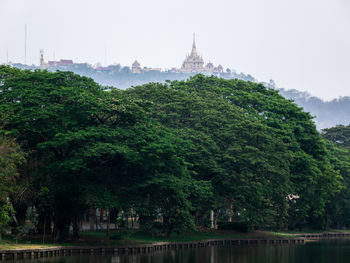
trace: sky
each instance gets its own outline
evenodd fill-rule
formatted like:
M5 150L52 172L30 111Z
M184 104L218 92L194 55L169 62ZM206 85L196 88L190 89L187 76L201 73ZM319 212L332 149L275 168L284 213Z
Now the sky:
M205 61L251 75L261 81L274 80L279 88L303 90L327 100L342 96L350 96L350 0L181 0L20 0L0 0L0 64L7 62L7 55L10 62L24 62L24 29L27 24L27 64L39 64L39 50L43 48L45 60L71 59L76 62L129 65L136 59L144 66L165 68L180 67L186 55L191 51L192 35L196 34L197 49Z

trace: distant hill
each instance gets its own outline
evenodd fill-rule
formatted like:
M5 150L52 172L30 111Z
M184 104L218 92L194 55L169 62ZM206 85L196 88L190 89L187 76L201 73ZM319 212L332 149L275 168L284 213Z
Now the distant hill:
M283 96L287 98L295 101L295 103L304 108L304 110L311 113L315 117L315 121L318 129L328 128L339 124L350 125L350 98L349 96L337 98L330 101L325 101L317 97L313 96L308 93L295 90L278 89Z

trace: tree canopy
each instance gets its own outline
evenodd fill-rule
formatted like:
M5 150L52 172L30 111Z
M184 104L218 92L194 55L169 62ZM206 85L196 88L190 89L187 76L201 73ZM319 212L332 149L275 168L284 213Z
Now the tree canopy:
M197 75L186 81L175 81L164 84L152 83L131 88L125 91L110 87L102 87L90 79L68 72L26 71L0 66L0 124L9 136L17 141L26 155L27 162L18 162L22 172L16 181L30 193L24 198L18 199L12 190L5 195L11 199L18 217L26 217L22 207L35 206L39 214L38 229L48 220L54 223L54 236L62 239L68 234L69 226L73 225L74 235L79 236L78 223L91 207L119 211L135 211L141 227L147 230L152 228L156 220L162 222L162 232L167 235L178 229L208 226L209 212L215 211L215 220L233 220L244 222L251 228L281 228L311 225L325 227L327 223L324 217L326 208L340 190L343 173L338 169L324 140L317 130L310 115L275 91L256 83Z

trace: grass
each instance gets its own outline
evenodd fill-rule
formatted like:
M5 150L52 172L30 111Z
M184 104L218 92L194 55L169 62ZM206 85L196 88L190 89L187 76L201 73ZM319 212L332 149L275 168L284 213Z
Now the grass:
M81 238L78 240L69 240L65 243L58 243L51 241L51 243L47 237L48 242L42 245L41 236L31 236L21 239L17 244L13 237L9 236L5 236L1 242L0 240L0 249L23 249L46 248L56 246L112 246L136 244L143 244L159 242L189 242L210 239L246 239L251 238L251 239L274 238L296 238L303 234L310 233L339 232L350 232L347 230L342 231L338 230L330 231L281 231L277 232L269 231L256 231L249 233L242 233L231 231L216 230L214 231L186 232L173 234L169 237L155 237L148 233L140 231L131 231L122 233L115 231L111 231L111 239L107 239L105 231L85 231L81 233Z
M0 249L6 250L11 249L29 249L46 248L56 246L60 246L57 244L45 244L33 243L30 241L21 240L17 242L13 239L5 236L0 242Z
M207 239L245 238L261 238L266 237L266 234L258 233L239 233L231 231L209 231L195 232L175 233L169 237L155 237L145 232L139 231L134 231L120 234L120 232L111 231L111 239L107 239L105 232L99 231L85 231L81 233L81 238L78 240L72 240L67 243L60 243L48 242L43 245L39 236L31 236L19 240L17 244L14 238L10 236L5 236L2 242L0 240L0 249L42 248L56 246L113 246L135 244L143 244L159 242L186 242L197 241Z
M284 236L292 237L296 237L300 236L304 234L314 234L331 233L338 232L345 233L349 233L350 231L350 230L331 229L327 230L323 230L305 229L307 230L295 231L287 231L269 232L272 234L283 237Z

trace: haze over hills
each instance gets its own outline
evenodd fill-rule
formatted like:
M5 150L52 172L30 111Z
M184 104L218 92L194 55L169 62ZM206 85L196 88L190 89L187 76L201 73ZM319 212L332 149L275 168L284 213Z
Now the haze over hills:
M315 96L313 96L307 92L303 92L294 90L279 89L280 93L285 97L294 100L296 104L304 108L304 110L311 113L315 117L315 121L317 125L318 129L329 128L341 124L345 125L349 125L350 121L350 96L341 97L334 99L330 101L325 101Z
M44 51L40 49L40 63L38 66L32 65L31 66L19 63L8 63L15 67L23 69L45 69L49 71L54 71L58 70L65 71L71 71L77 74L90 77L103 86L112 86L123 89L151 82L161 82L177 80L184 80L199 73L208 76L212 75L227 79L239 79L258 83L261 81L249 74L239 73L236 70L213 64L210 60L205 61L197 49L194 33L191 50L183 61L182 66L169 69L155 68L143 66L136 60L132 63L131 67L118 64L109 65L105 62L104 67L99 63L93 66L88 63L76 63L71 59L50 60L46 61L44 58ZM328 128L340 124L346 125L350 123L350 97L341 97L329 101L325 101L306 92L302 92L295 89L292 90L282 89L272 80L268 82L260 82L270 88L279 90L282 95L287 98L293 100L302 108L313 116L318 129Z

